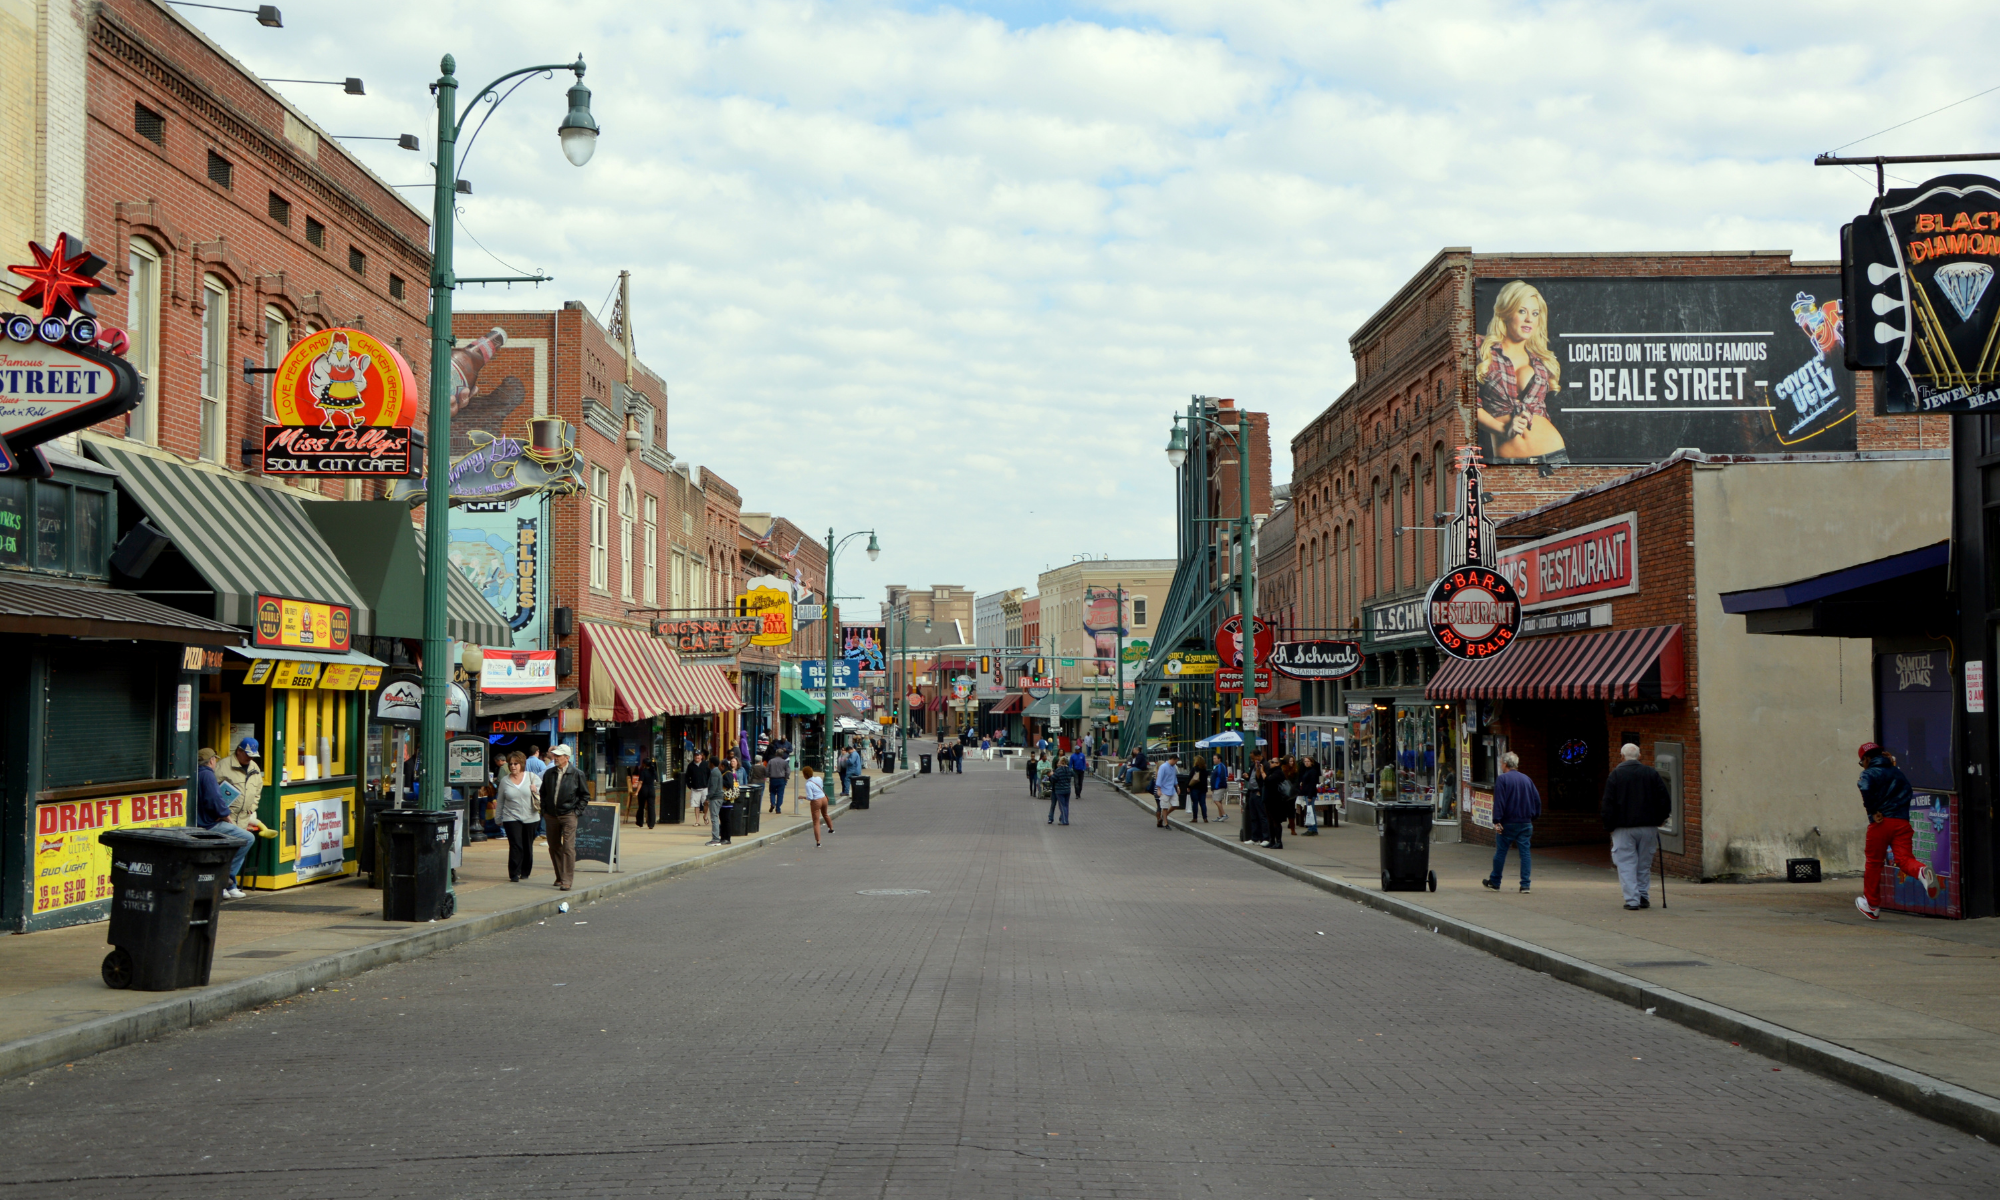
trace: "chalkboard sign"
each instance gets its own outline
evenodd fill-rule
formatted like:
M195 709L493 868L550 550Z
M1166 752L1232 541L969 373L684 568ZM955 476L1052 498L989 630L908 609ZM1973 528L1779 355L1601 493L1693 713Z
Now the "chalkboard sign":
M617 870L618 833L621 820L619 805L590 803L579 813L575 840L576 860L593 860L605 863L608 872Z

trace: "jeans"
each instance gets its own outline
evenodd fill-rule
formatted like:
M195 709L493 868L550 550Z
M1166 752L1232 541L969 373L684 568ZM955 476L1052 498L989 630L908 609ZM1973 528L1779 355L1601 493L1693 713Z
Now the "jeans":
M506 821L501 823L509 844L508 864L510 880L519 881L527 878L532 874L533 847L538 821Z
M1510 845L1518 848L1520 883L1523 888L1530 886L1531 866L1531 843L1533 828L1532 821L1501 824L1496 833L1496 849L1489 881L1497 888L1503 876L1508 849Z
M1625 904L1629 907L1649 898L1651 866L1659 844L1658 828L1654 827L1627 827L1611 830L1611 854L1618 871Z
M1064 825L1069 824L1069 809L1070 795L1068 791L1062 790L1055 790L1051 798L1051 804L1049 812L1049 821L1053 822L1057 820L1058 807L1060 810L1060 823Z
M712 830L712 840L718 842L725 841L725 815L724 811L727 806L718 799L711 799L708 805Z
M768 780L771 812L775 813L782 813L787 785L789 781L787 777L773 777Z
M1076 797L1080 799L1082 788L1082 783L1086 772L1082 771L1075 771L1073 779L1072 788Z
M1892 859L1903 873L1915 878L1923 868L1912 852L1912 826L1904 819L1885 818L1870 823L1866 830L1865 850L1864 894L1871 906L1880 906L1885 863Z
M1191 819L1197 821L1207 821L1207 793L1205 789L1191 789L1189 793L1190 813Z
M963 774L963 757L962 750L954 755L952 764L955 773Z
M556 885L566 890L571 887L575 865L575 837L578 821L578 813L552 814L545 817L548 844Z
M236 849L228 868L229 886L233 887L237 886L237 880L248 853L256 838L254 834L230 822L224 821L208 828L208 832L221 834L236 842Z
M1249 842L1260 842L1266 840L1266 836L1263 807L1255 795L1247 794L1241 799L1240 808L1242 821L1240 839Z

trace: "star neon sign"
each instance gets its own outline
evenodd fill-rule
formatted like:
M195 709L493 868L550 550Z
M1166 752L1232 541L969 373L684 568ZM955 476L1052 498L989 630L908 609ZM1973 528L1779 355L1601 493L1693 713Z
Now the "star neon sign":
M29 247L36 260L33 264L10 265L7 270L30 281L18 295L23 304L39 304L45 317L66 316L73 312L96 318L90 296L93 291L111 293L115 290L94 277L107 263L87 249L82 240L64 232L58 234L52 251L30 240Z

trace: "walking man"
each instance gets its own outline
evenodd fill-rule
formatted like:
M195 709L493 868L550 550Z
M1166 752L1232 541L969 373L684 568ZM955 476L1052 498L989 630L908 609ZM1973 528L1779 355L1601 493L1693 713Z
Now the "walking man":
M1917 860L1912 851L1912 828L1908 819L1912 791L1910 783L1889 754L1877 743L1867 742L1857 752L1864 769L1857 783L1868 819L1865 844L1864 894L1856 898L1856 908L1870 920L1880 920L1881 892L1885 863L1892 858L1902 873L1916 877L1930 895L1935 896L1939 887L1933 869Z
M1626 910L1650 909L1649 893L1652 862L1659 846L1658 827L1671 813L1671 802L1664 780L1655 769L1639 761L1640 747L1629 742L1620 748L1622 763L1609 774L1602 798L1602 820L1610 832L1612 857L1618 871Z
M1069 759L1069 763L1073 774L1073 780L1071 789L1076 798L1080 800L1083 780L1088 773L1088 759L1083 750L1080 748L1073 752Z
M767 771L771 809L774 814L782 813L785 799L785 794L790 776L789 743L781 739L772 742L767 763Z
M1178 772L1175 753L1168 752L1163 755L1155 777L1156 792L1155 799L1157 828L1167 828L1169 824L1169 815L1178 805Z
M634 816L635 827L655 828L657 823L656 792L658 773L653 759L648 754L636 770L637 789L636 808Z
M1534 821L1541 813L1541 798L1531 780L1518 769L1519 756L1510 751L1501 756L1502 772L1495 781L1492 818L1496 828L1496 849L1491 874L1481 881L1490 890L1498 891L1510 845L1518 848L1521 893L1529 893L1531 878L1531 843Z
M1068 759L1059 757L1050 777L1050 790L1051 804L1048 821L1055 824L1059 808L1061 825L1069 825L1069 806L1071 790L1075 777L1075 773Z
M571 890L575 863L575 838L580 812L590 802L584 775L573 763L573 750L564 743L553 748L553 764L543 777L540 799L543 818L547 831L548 846L555 877L554 886L562 890Z

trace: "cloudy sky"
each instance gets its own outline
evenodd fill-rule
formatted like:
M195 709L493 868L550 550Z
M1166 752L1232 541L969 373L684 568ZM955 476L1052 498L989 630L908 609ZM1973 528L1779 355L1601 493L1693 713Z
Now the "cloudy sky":
M569 76L530 82L496 113L471 155L456 264L464 274L542 267L558 279L540 289L462 293L461 306L546 308L574 298L597 310L623 268L633 271L638 350L671 384L670 449L736 483L748 508L780 511L810 528L880 529L882 560L843 555L839 591L878 598L885 583L1023 586L1074 555L1171 556L1172 478L1162 453L1172 412L1197 392L1271 411L1280 445L1352 381L1346 338L1420 265L1446 244L1486 250L1789 249L1801 257L1835 258L1837 225L1866 207L1873 181L1810 158L2000 84L1988 47L2000 42L2000 6L1958 3L1546 3L1151 0L1073 6L1037 0L962 5L701 0L637 2L290 0L281 31L226 12L180 10L261 74L366 79L368 96L280 84L333 134L421 134L426 154L349 143L390 183L425 183L436 122L425 87L448 50L469 87L516 67L584 53L604 138L586 169L569 168L554 136ZM1853 146L1851 154L2000 149L2000 90Z

